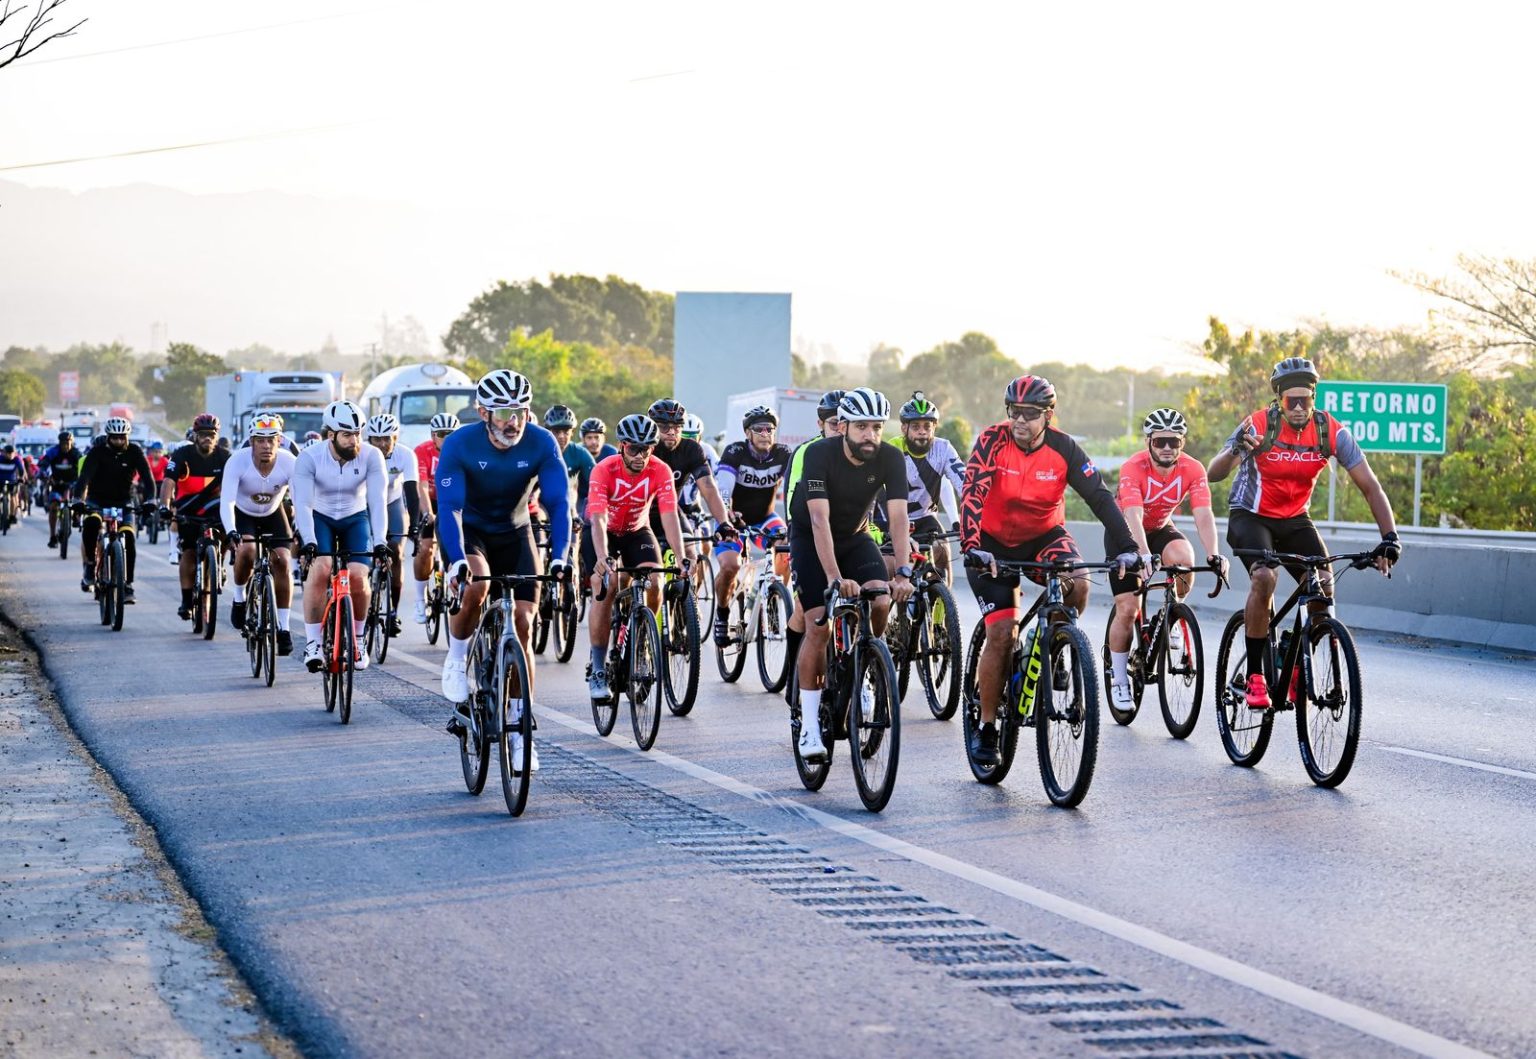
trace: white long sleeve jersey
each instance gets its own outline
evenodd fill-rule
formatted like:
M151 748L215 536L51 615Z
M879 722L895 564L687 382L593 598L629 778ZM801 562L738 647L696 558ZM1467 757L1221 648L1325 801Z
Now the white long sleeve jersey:
M391 503L403 499L405 482L419 482L419 471L417 458L413 450L397 442L393 452L385 460L387 483L386 502Z
M241 448L231 455L224 468L220 507L221 520L226 530L234 529L234 514L237 509L251 517L266 517L277 511L289 486L297 458L282 448L277 451L272 469L265 477L256 466L251 448Z
M318 513L334 520L341 520L365 510L369 513L373 541L385 541L387 528L386 477L383 454L371 445L362 444L358 457L343 463L333 454L331 442L326 441L303 450L296 460L291 482L296 529L306 542L314 541L314 515Z

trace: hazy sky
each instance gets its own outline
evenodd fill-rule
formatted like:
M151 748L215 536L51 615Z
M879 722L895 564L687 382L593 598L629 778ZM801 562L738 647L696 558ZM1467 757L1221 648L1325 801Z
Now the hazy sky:
M199 193L269 189L404 203L439 212L476 266L456 294L423 280L419 304L380 304L377 310L419 316L434 335L489 281L563 271L618 274L656 289L792 291L795 335L854 359L879 340L916 352L970 329L986 330L1013 356L1154 364L1201 338L1210 312L1242 325L1286 326L1307 318L1380 325L1422 322L1428 303L1386 274L1388 269L1446 271L1457 252L1532 253L1529 42L1536 37L1536 6L1519 4L1242 4L564 3L272 0L259 6L191 0L67 0L58 17L90 17L78 34L0 72L0 179L79 190L145 181ZM193 150L33 169L10 165L316 127L340 127ZM402 253L402 276L428 266ZM345 347L375 336L338 334Z

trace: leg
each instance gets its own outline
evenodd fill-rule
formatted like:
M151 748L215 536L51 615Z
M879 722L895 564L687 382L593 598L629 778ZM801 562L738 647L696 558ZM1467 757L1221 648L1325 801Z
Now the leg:
M290 552L285 548L275 548L270 553L270 563L273 573L272 580L276 605L283 610L290 608L293 585L292 579L288 573L291 560Z
M304 619L306 625L318 627L323 619L326 592L331 573L331 563L329 557L318 557L311 562L303 593Z
M243 590L249 581L255 559L255 543L242 543L236 551L233 567L233 581L236 591L243 595Z
M980 717L983 725L994 725L1001 701L1007 670L1011 663L1015 635L1014 628L1015 610L989 615L986 621L986 632L977 677L980 700Z
M1194 552L1188 540L1181 537L1169 542L1162 550L1161 559L1164 566L1193 566L1195 561ZM1175 594L1182 601L1193 586L1194 574L1180 574L1175 580Z
M514 614L514 621L517 638L521 644L528 666L529 683L528 696L531 702L533 695L533 688L535 680L534 656L532 648L533 615L536 603L519 599L515 601ZM521 693L521 688L513 688L514 692Z

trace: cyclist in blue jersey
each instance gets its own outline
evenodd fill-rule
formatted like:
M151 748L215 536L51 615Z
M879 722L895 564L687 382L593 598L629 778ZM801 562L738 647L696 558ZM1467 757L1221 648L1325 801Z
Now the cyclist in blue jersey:
M438 541L449 570L449 590L462 592L462 608L449 619L449 645L441 676L442 693L456 707L448 731L460 733L469 693L467 654L487 592L487 584L468 581L470 575L540 573L540 563L530 527L529 499L536 486L541 491L551 522L553 556L568 555L572 525L565 463L553 434L529 420L532 394L528 380L516 372L499 368L482 377L476 385L476 403L480 424L466 424L444 440L437 468ZM530 683L533 676L530 640L536 585L531 583L514 588L516 630L529 658ZM551 572L565 571L568 565L560 558L551 564Z
M544 425L553 435L562 453L569 477L575 488L575 515L584 517L591 476L597 462L593 455L581 444L572 440L572 435L577 423L574 411L565 405L554 405L545 412Z
M80 465L80 452L76 449L74 433L63 429L58 436L58 444L47 449L39 464L39 476L48 482L47 495L49 526L49 549L58 547L58 524L59 515L58 503L67 498L77 478ZM62 517L69 518L69 514L66 510Z

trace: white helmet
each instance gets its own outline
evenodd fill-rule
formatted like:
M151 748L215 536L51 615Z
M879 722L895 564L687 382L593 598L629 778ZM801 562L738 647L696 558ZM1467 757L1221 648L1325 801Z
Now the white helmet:
M367 426L367 433L370 438L391 437L398 435L399 431L399 423L396 417L390 413L380 413L369 420Z
M690 412L685 414L682 432L683 437L697 439L701 438L704 431L704 425L702 419L694 413Z
M434 433L457 430L461 425L458 417L450 413L436 413L430 421L430 431Z
M1176 409L1164 407L1155 409L1146 416L1143 425L1143 434L1149 437L1153 434L1160 431L1168 431L1184 437L1188 429L1185 417Z
M284 433L284 421L280 414L272 412L258 412L253 418L247 432L249 437L276 437Z
M104 426L104 434L109 435L117 435L124 436L129 434L131 430L131 424L129 420L123 417L114 416L107 419Z
M346 400L334 401L327 406L323 414L323 426L330 431L350 431L361 432L365 425L365 418L360 408L353 402Z
M884 395L867 387L860 387L846 392L841 399L838 410L838 417L845 422L883 422L890 417L890 405Z
M484 375L476 384L476 399L479 406L487 408L529 408L532 402L532 392L531 385L526 377L508 369L496 369Z

